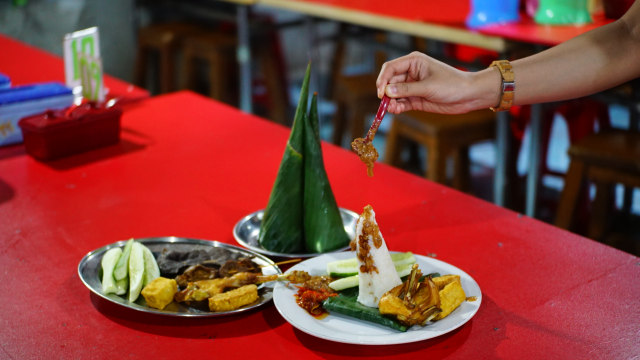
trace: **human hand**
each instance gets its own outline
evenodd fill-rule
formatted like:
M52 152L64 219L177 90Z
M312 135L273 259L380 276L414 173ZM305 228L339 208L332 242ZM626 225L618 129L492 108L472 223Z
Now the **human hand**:
M411 110L418 110L437 113L450 114L459 114L490 106L474 97L479 89L475 88L474 73L463 71L455 68L419 52L414 52L387 62L383 64L376 83L378 97L382 98L385 93L392 99L387 110L392 113L399 113ZM495 79L499 82L499 73Z

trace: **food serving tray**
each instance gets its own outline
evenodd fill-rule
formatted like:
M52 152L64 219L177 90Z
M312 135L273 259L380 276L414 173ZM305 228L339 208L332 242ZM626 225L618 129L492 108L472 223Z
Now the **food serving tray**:
M78 273L81 280L91 292L115 304L138 311L168 316L189 317L211 317L229 315L249 310L265 304L272 299L273 283L262 284L258 287L259 293L259 299L253 303L235 310L224 312L214 312L180 303L173 302L162 310L152 308L147 306L144 297L140 296L135 302L130 302L123 296L112 294L105 295L102 291L101 276L101 259L106 251L115 247L123 247L128 240L122 240L97 249L86 254L78 265ZM173 250L177 249L184 250L194 250L216 248L221 248L233 254L251 258L253 262L260 266L264 275L282 274L282 272L274 262L265 256L243 248L215 241L175 237L163 237L141 238L135 239L149 248L156 258L164 249Z
M283 253L271 251L263 248L259 242L259 235L261 223L264 215L264 208L246 216L236 223L233 230L234 237L239 244L253 251L261 254L275 257L292 258L310 258L323 254L321 253ZM349 239L355 238L355 230L359 215L350 210L339 208L345 230ZM345 243L345 246L330 252L340 252L348 249L349 245Z

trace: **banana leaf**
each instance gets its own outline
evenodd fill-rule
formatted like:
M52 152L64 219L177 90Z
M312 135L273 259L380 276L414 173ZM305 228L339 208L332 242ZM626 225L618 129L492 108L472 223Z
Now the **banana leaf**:
M259 239L260 245L266 250L283 253L292 253L303 252L304 247L303 209L304 163L303 161L305 117L307 111L310 71L310 64L309 64L304 78L292 128L269 199L261 224Z
M304 231L306 248L307 252L317 253L335 250L348 244L350 240L345 230L340 213L325 170L319 133L317 102L317 93L312 98L309 112L306 117L304 154Z

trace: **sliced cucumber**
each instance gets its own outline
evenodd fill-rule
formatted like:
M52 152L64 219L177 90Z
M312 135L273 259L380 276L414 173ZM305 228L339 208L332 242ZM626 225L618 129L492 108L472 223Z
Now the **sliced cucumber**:
M334 281L329 284L329 287L336 291L341 291L350 288L355 287L359 285L359 277L356 273L356 275L341 278ZM412 264L406 264L402 265L396 265L396 270L400 278L402 278L409 275L411 271Z
M130 302L136 301L142 289L144 278L145 265L144 264L144 254L143 245L138 242L133 242L130 253L128 271L129 269L129 294L128 298Z
M144 261L144 274L143 287L152 281L160 276L160 271L156 260L153 254L150 249L145 246L141 244L143 249Z
M116 282L113 276L114 269L122 253L121 249L117 247L108 250L103 256L101 262L102 269L103 273L102 282L102 290L104 294L117 293L118 289Z
M346 277L338 279L334 281L329 284L329 287L336 291L341 291L348 288L355 287L359 285L359 277L358 275L354 275L352 276Z
M348 259L334 261L327 263L327 274L332 277L347 277L357 275L359 264L357 258L353 257ZM397 269L408 264L410 265L416 262L414 255L410 252L403 253L390 253L393 262Z
M131 250L134 240L130 239L126 244L118 261L114 270L114 276L115 280L121 280L127 277L128 271L129 262L129 258Z

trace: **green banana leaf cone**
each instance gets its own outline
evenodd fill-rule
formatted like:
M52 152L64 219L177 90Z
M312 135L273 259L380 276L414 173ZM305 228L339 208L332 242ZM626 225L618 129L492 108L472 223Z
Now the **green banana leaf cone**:
M320 253L335 250L347 245L350 240L344 229L344 225L325 170L322 154L318 126L317 94L312 97L310 110L307 112L309 90L310 63L307 68L292 128L271 194L261 223L259 243L266 250L283 253Z
M261 223L259 238L260 245L266 250L283 253L296 253L304 251L303 206L303 184L304 168L303 157L305 117L308 101L308 93L310 73L310 63L307 68L291 131L272 191Z
M319 134L319 119L317 107L317 93L312 98L309 113L305 117L306 123L305 127L304 166L304 229L306 248L307 252L314 253L320 253L335 250L347 245L351 241L344 229L341 215L334 196L325 170Z

